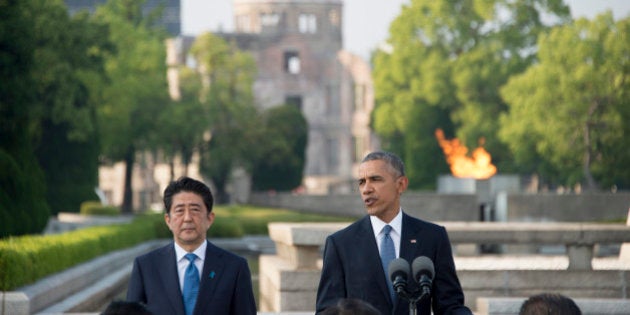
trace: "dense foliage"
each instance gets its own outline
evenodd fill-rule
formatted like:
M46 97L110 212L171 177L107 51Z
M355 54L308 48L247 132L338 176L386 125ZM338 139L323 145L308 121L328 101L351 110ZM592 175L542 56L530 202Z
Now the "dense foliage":
M434 188L438 174L449 173L434 135L435 129L442 129L448 138L457 137L469 148L477 147L479 139L485 139L485 147L500 172L538 175L544 185L573 185L580 182L587 188L628 187L628 172L614 172L628 162L627 151L620 151L630 143L622 135L625 128L620 122L627 118L627 79L628 73L627 22L615 24L611 17L598 17L592 26L587 20L571 21L569 9L561 0L482 1L478 0L413 0L391 24L387 48L377 51L373 56L376 106L373 112L373 128L382 137L383 148L399 153L408 166L411 188Z
M263 115L263 128L261 132L264 136L261 155L254 163L252 174L252 186L254 190L261 191L267 190L288 191L296 188L302 184L305 157L308 135L308 124L300 109L292 105L281 105L267 110Z
M206 33L197 37L190 51L199 66L202 85L199 95L199 99L205 106L207 133L201 148L200 172L211 180L216 188L216 198L218 203L224 203L228 201L227 184L231 177L233 170L237 168L251 169L252 162L258 156L260 123L253 96L253 85L257 69L252 55L240 50L234 45L211 33Z
M502 90L502 94L510 109L501 116L502 126L500 136L515 154L515 160L528 172L544 174L558 182L574 185L580 183L583 189L593 190L601 187L630 187L630 155L628 133L630 129L630 48L630 17L615 23L610 12L599 16L592 21L581 19L571 24L556 28L539 38L538 63L530 67L523 74L512 77Z
M131 212L133 203L131 180L137 153L158 147L161 140L156 138L160 113L170 102L166 77L166 64L165 35L162 30L150 28L152 15L147 16L143 15L142 7L143 1L110 0L95 13L94 19L110 26L109 38L116 48L115 53L108 56L105 65L105 72L108 78L107 82L95 82L96 88L102 91L98 96L100 104L98 111L99 134L102 147L101 153L105 159L111 162L125 161L125 179L122 212Z

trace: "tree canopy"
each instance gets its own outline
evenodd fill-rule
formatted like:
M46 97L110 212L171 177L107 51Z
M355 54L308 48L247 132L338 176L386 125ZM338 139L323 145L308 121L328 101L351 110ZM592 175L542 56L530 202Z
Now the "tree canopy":
M200 100L207 109L208 133L201 151L201 158L200 169L203 175L211 179L217 190L217 203L226 202L228 198L226 186L234 169L241 166L250 172L253 162L259 153L257 144L259 140L260 121L257 117L258 113L253 101L253 84L256 73L256 66L253 57L248 53L241 51L234 45L211 33L205 33L197 37L191 49L191 53L197 62L201 77L202 87L200 94Z
M142 1L112 0L98 9L94 17L110 26L110 41L115 44L116 52L107 58L105 68L108 80L102 92L98 115L103 156L110 161L124 161L126 166L124 194L122 208L123 212L130 212L132 208L132 198L131 181L136 152L154 148L156 133L160 110L170 102L166 77L166 52L163 32L150 28L151 20L142 14Z
M614 185L625 187L630 186L630 155L628 134L630 117L630 37L630 18L615 22L610 12L597 17L592 21L581 19L574 23L556 28L539 38L538 63L533 65L520 75L512 77L501 92L510 110L501 115L501 137L514 153L516 162L525 169L542 175L547 181L571 185L582 183L584 189L594 190L601 186L608 188Z
M263 115L263 128L261 132L264 143L261 147L260 157L254 163L252 174L252 186L254 190L261 191L267 190L284 191L289 191L296 188L302 184L308 134L308 124L306 119L298 108L294 105L282 105L268 109Z
M433 188L435 184L437 175L448 170L434 135L436 129L441 128L448 137L456 136L468 146L475 146L480 138L486 138L485 145L499 169L513 170L512 156L506 145L495 136L499 129L498 116L508 108L500 96L499 89L511 75L524 71L535 59L537 36L548 28L543 21L543 16L555 23L567 23L570 19L568 7L560 0L473 1L469 0L413 0L390 25L388 48L375 53L373 57L376 107L373 113L373 128L382 137L384 148L400 153L409 170L411 188Z

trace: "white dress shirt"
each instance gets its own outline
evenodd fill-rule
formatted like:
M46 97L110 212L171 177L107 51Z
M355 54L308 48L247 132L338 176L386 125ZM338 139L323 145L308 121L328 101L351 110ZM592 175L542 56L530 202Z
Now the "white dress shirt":
M378 248L380 253L381 247L381 242L383 235L382 231L385 225L389 225L393 228L390 233L390 236L394 244L397 259L400 255L400 246L402 227L402 210L401 208L396 216L391 222L387 223L381 220L375 216L370 216L371 223Z
M181 291L183 292L184 281L185 271L189 264L189 260L184 257L188 252L183 249L176 242L175 245L176 259L178 274L179 282ZM207 241L204 241L199 247L192 252L197 256L194 262L198 270L201 281L201 273L203 269L207 245Z

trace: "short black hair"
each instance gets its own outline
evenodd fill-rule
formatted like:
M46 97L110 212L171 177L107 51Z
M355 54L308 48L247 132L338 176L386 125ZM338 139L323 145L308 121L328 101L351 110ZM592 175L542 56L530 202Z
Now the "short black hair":
M182 192L190 192L199 195L202 199L207 208L209 214L212 210L213 204L213 196L210 189L207 185L200 181L187 177L181 177L176 180L171 182L167 187L164 192L163 200L166 214L170 214L170 209L172 205L172 199L175 194Z
M582 315L581 311L575 302L570 298L560 294L554 293L541 293L530 297L522 304L519 315L547 315L551 314L556 315Z
M100 315L152 315L152 312L147 309L145 305L139 302L125 301L112 301L107 307Z
M384 151L376 151L370 153L363 158L362 163L375 160L380 160L386 162L392 169L397 177L405 175L405 169L403 161L398 156L393 153Z

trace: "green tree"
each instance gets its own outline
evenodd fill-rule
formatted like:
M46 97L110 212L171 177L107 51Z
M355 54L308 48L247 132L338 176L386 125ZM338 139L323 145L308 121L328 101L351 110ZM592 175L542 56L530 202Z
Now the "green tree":
M34 153L34 138L37 133L37 111L38 105L35 95L35 81L33 77L34 52L36 47L34 17L34 4L26 1L5 1L0 3L0 65L0 125L0 237L41 232L48 219L49 209L46 201L44 176Z
M267 190L288 191L299 186L302 182L308 133L308 124L300 109L293 105L283 105L269 109L263 113L263 118L264 129L261 133L264 139L264 145L260 156L254 164L252 175L252 185L254 190L260 191Z
M172 102L165 108L161 111L160 120L159 138L166 161L169 161L171 181L174 179L174 159L180 156L186 170L191 162L194 152L199 150L203 143L203 136L209 129L208 114L208 110L200 100L201 86L200 76L193 69L186 67L182 67L179 72L180 100Z
M137 152L149 149L155 144L156 131L159 127L157 123L160 111L170 102L166 79L166 56L163 32L149 28L151 20L143 18L142 11L143 1L121 0L111 0L104 6L99 8L96 13L97 20L107 23L110 28L110 41L116 45L116 54L107 59L106 70L109 81L102 94L102 102L98 114L103 155L110 161L124 161L126 166L122 212L131 212L133 207L131 180Z
M615 22L610 12L597 17L592 21L581 19L572 24L556 28L539 39L538 63L519 76L512 77L501 93L509 106L509 112L501 116L501 137L510 147L518 163L539 174L552 184L571 185L580 183L588 190L615 185L628 188L630 184L630 149L630 141L626 135L630 130L630 100L629 96L630 86L630 18Z
M373 128L382 137L385 148L398 152L406 163L410 174L410 184L412 188L429 188L435 186L435 176L446 171L447 167L434 135L436 129L441 128L448 137L457 136L469 147L475 147L480 137L486 138L486 147L500 168L509 168L511 159L508 149L494 136L498 130L497 116L506 109L498 91L511 75L523 71L533 60L537 35L546 29L540 17L544 15L559 23L565 23L570 19L568 7L559 0L518 0L514 1L446 0L413 0L391 24L388 42L389 49L376 52L373 58L376 106L373 116Z
M104 53L112 47L107 41L107 28L103 25L90 21L88 14L80 14L70 18L62 1L31 1L35 5L33 10L36 42L33 74L38 110L39 130L36 145L36 154L45 174L47 188L47 199L53 214L63 211L78 211L81 202L97 198L94 189L98 184L98 159L99 151L96 128L96 104L90 100L90 94L96 92L90 89L90 80L103 75Z
M250 172L252 164L258 154L258 139L259 121L253 99L253 84L256 73L255 61L251 55L238 49L217 36L210 33L206 33L199 36L191 48L191 53L196 60L202 77L202 85L201 102L208 108L207 115L209 131L209 136L201 151L200 171L206 176L211 179L217 190L217 202L222 203L230 200L225 189L234 168L243 167Z
M31 0L18 2L12 1L2 2L2 35L3 89L2 119L7 119L0 124L7 128L2 130L3 172L2 179L10 179L3 187L3 204L10 204L11 218L3 222L11 229L10 234L39 233L46 225L50 212L77 209L80 202L86 199L96 197L92 189L97 185L97 148L95 144L94 103L89 103L86 79L102 71L102 50L108 46L103 39L106 29L101 25L91 23L85 14L70 18L62 1Z

